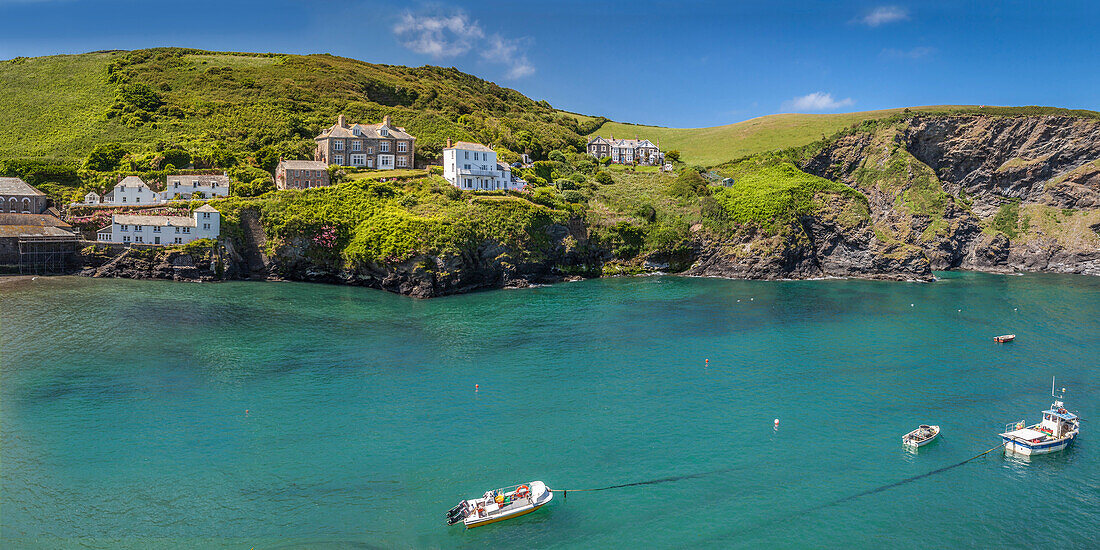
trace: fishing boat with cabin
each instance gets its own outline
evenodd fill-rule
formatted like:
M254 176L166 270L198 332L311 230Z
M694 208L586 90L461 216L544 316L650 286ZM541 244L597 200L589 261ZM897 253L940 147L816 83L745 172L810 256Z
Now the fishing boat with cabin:
M1011 452L1026 455L1045 454L1063 450L1071 444L1079 434L1080 420L1078 416L1065 408L1063 398L1066 388L1062 388L1062 395L1055 395L1054 382L1052 377L1052 396L1055 400L1049 409L1042 412L1043 418L1039 424L1026 426L1024 421L1006 425L1005 432L1000 434L1007 452Z
M523 484L486 492L481 498L464 500L447 512L446 521L449 526L462 522L467 529L521 516L533 512L551 501L554 493L541 481L533 481L528 484Z

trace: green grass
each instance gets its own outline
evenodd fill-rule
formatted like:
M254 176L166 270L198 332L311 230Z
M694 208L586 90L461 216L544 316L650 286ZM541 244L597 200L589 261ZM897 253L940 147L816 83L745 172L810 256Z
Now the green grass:
M904 108L834 114L779 114L760 117L728 125L700 128L670 128L614 122L608 122L590 133L589 137L596 135L607 137L613 135L619 138L645 138L655 142L659 140L662 151L679 150L684 163L706 166L713 166L752 155L807 145L863 121L881 119L903 114ZM913 113L946 114L985 114L997 116L1013 116L1055 114L1096 118L1100 114L1092 111L1072 110L1041 107L985 107L954 105L911 107Z
M845 185L805 173L791 163L751 159L723 167L722 174L734 178L733 186L717 188L712 194L728 214L731 220L740 224L752 223L767 228L775 228L788 224L801 216L815 212L822 206L818 196L827 195L850 200L851 205L849 209L854 216L850 223L867 218L867 199L859 192Z

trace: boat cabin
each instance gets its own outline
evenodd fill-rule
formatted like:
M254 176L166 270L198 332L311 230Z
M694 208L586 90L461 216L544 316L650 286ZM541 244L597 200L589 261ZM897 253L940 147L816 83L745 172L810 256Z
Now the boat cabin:
M1038 427L1038 431L1042 432L1054 438L1058 438L1075 429L1077 416L1067 411L1063 406L1062 402L1056 401L1050 410L1043 411L1043 419Z

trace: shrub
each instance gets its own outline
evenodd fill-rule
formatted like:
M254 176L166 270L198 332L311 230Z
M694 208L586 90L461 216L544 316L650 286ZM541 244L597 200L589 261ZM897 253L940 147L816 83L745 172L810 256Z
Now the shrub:
M681 157L681 152L678 150L671 150L667 152L666 151L665 156L666 160L673 162L678 162Z
M676 197L685 198L695 196L701 196L709 194L706 182L696 170L684 170L676 179L669 188L669 194Z
M575 190L567 190L562 193L562 195L565 201L571 203L582 203L586 201L586 197L582 192Z
M595 177L595 181L600 184L607 185L615 183L613 179L608 173L604 171L599 171Z
M162 162L159 166L171 165L177 168L182 168L190 165L192 161L192 157L187 151L177 148L166 150L160 154Z
M259 196L265 193L276 190L276 186L269 176L261 178L257 178L248 183L238 182L231 183L231 191L234 196L245 197L252 197Z
M649 204L644 204L636 210L635 215L648 223L655 222L657 214L655 208Z
M565 154L558 150L554 150L549 153L548 158L550 161L557 162L566 162Z
M573 180L569 179L561 178L554 182L555 187L560 191L573 190L577 189L577 185Z
M110 171L118 167L120 162L128 152L118 143L107 143L96 146L88 156L84 164L85 169L100 171Z
M578 172L573 174L570 178L574 182L578 184L583 184L586 180L584 174Z
M616 257L623 258L631 258L637 255L642 249L644 242L645 233L643 228L632 225L626 222L621 222L609 228L611 240L610 244Z

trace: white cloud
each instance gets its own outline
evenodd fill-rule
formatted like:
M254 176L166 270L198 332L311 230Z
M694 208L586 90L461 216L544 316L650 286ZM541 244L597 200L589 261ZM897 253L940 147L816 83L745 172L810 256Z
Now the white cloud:
M415 52L438 58L453 57L467 53L473 46L475 41L484 37L485 33L476 21L471 21L465 13L459 12L449 16L414 15L410 12L406 12L392 30L403 46Z
M394 34L402 45L412 51L439 59L460 56L468 53L472 50L480 50L480 57L487 62L503 65L508 68L506 77L512 80L535 74L535 68L528 58L525 52L531 41L527 38L511 39L497 33L487 34L478 21L472 19L463 10L458 10L449 15L430 15L405 12L393 29Z
M916 60L928 57L937 52L937 49L932 47L916 47L908 50L901 50L889 48L882 50L880 55L885 58L894 59L899 59Z
M876 27L881 25L905 20L909 19L908 11L904 8L896 6L880 6L875 8L858 20L860 22L871 27Z
M515 40L506 39L497 33L489 37L487 47L481 54L482 58L490 62L503 64L509 67L507 78L514 79L534 75L535 69L528 59L526 55L520 52L525 48L525 40L521 39Z
M856 102L850 98L839 100L834 99L830 93L817 92L798 97L783 103L782 110L801 112L810 111L823 111L834 110L839 108L853 105Z

